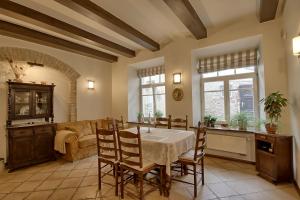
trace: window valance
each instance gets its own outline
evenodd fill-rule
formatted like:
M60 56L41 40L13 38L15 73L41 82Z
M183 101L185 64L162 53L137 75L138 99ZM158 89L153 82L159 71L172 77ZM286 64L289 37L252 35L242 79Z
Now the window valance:
M143 77L156 75L165 73L165 69L164 66L157 66L155 67L146 68L142 69L138 69L137 72L138 77L141 77L139 78Z
M198 64L199 64L198 68L198 72L202 74L202 73L206 73L211 72L223 70L236 68L240 68L252 66L256 66L258 61L258 53L257 49L251 49L242 51L238 52L222 55L203 58L200 58Z

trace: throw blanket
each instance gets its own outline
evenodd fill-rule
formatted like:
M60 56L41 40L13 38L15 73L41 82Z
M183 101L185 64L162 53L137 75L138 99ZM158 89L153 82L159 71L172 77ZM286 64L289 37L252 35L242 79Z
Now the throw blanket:
M77 136L75 132L68 130L61 130L56 132L55 141L54 149L59 152L63 154L66 154L66 142L71 140L72 139L77 139Z

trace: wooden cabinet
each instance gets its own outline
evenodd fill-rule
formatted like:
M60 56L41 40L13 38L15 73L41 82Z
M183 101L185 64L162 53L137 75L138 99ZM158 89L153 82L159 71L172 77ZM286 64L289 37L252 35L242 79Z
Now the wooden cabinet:
M8 81L8 116L7 125L10 126L13 120L33 119L40 118L45 118L45 120L49 122L50 117L52 122L54 117L53 112L53 92L55 85L46 85L25 83L21 83Z
M51 124L47 123L48 124L44 124L25 126L20 126L8 127L8 166L9 170L13 170L22 167L54 159L55 158L54 149L55 124Z
M292 181L293 175L292 152L292 136L286 136L275 134L274 135L270 134L256 134L255 138L256 142L256 168L259 173L259 175L275 183L285 181Z

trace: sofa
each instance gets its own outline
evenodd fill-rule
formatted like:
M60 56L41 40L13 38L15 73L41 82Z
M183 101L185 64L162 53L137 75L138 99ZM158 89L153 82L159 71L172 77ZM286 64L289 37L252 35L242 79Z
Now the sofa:
M97 128L107 128L107 120L101 119L95 120L88 120L62 123L58 123L56 129L56 134L62 134L68 130L68 136L64 139L65 147L65 152L62 156L64 160L71 161L75 161L98 154L97 153L96 129Z

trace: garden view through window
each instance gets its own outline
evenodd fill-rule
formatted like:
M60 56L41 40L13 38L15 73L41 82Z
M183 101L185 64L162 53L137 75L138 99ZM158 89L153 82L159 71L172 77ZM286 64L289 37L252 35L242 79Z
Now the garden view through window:
M202 103L202 107L204 110L204 116L211 115L217 117L217 121L220 121L229 123L234 117L236 115L240 113L245 113L248 117L250 121L254 122L257 117L257 88L255 66L235 69L231 69L213 72L202 74L201 82L203 94Z
M161 116L166 116L166 109L165 88L165 74L158 74L160 75L156 75L144 77L141 78L141 112L145 115L143 116L147 117L149 116L154 117L155 112L156 113Z

